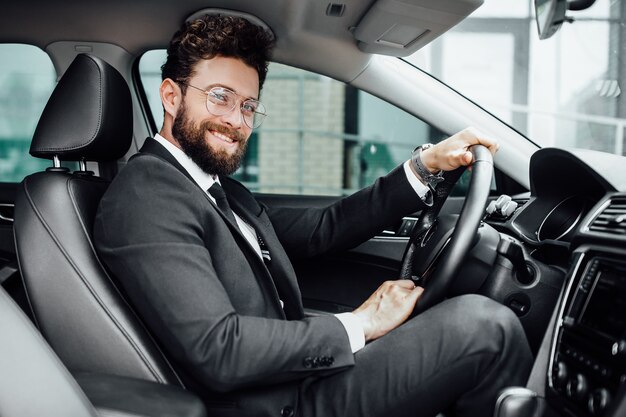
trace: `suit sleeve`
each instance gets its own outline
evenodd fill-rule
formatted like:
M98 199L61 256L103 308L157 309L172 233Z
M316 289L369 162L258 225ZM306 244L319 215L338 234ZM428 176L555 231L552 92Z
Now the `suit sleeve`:
M207 230L211 231L206 200L197 187L176 170L161 162L145 163L141 170L131 168L132 160L110 187L101 202L95 224L94 237L99 255L120 283L136 311L170 356L206 386L215 391L229 391L250 386L296 380L315 374L323 375L354 365L354 359L346 334L340 322L334 316L310 318L296 321L241 315L236 311L222 283L224 259L217 260L206 246ZM233 275L229 279L241 278Z
M372 185L325 208L300 208L268 207L268 212L278 237L292 259L311 257L326 252L342 250L356 246L374 236L403 217L426 207L409 182L402 166L391 171L388 175L380 178Z

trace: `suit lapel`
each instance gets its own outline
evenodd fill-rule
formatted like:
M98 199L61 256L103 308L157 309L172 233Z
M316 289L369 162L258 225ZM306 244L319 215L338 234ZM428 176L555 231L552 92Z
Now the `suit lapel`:
M208 195L200 188L192 177L176 159L172 154L153 138L147 138L138 153L132 157L136 157L141 154L152 154L166 161L174 166L202 191L205 196L218 215L225 221L242 249L247 253L247 258L254 266L258 270L265 276L263 280L269 287L270 293L273 294L274 301L281 315L284 315L284 310L280 307L279 298L279 294L274 282L272 274L263 261L256 252L242 233L238 225L232 222L216 205L212 203ZM226 191L229 202L237 214L246 220L258 231L257 222L252 220L255 216L251 214L248 210L231 197L228 189L222 184ZM230 182L230 179L225 182Z
M140 154L151 154L160 157L177 168L182 173L194 184L200 189L217 212L229 226L233 232L242 236L237 224L233 223L216 205L212 203L210 198L206 194L205 190L202 190L197 184L193 178L188 172L176 159L172 154L153 138L147 138L140 150ZM137 154L132 157L138 156Z

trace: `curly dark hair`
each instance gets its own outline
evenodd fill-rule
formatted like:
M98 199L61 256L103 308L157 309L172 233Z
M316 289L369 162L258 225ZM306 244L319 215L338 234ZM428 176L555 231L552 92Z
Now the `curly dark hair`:
M175 33L167 50L167 60L161 67L163 80L167 78L186 84L193 75L193 69L196 63L205 59L211 59L217 56L237 58L256 70L259 77L259 88L261 89L266 77L269 58L274 42L273 35L266 30L241 17L217 15L206 15L193 21L184 23L179 31ZM186 91L186 86L181 84L183 95Z

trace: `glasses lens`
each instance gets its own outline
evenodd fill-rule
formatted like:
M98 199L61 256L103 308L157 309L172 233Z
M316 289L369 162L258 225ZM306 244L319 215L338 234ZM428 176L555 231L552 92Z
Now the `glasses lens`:
M221 116L229 113L233 111L238 101L238 97L236 93L228 89L221 87L215 87L207 92L207 110L212 114L216 116ZM263 104L256 100L250 99L241 102L241 115L246 125L251 128L256 128L260 126L266 115L266 111Z
M234 92L231 91L222 87L215 87L207 92L207 108L209 112L217 116L226 114L233 110L237 102L237 98Z
M258 101L254 100L248 100L243 102L241 108L241 112L244 120L247 126L251 128L258 128L262 123L266 115L266 113L264 105Z

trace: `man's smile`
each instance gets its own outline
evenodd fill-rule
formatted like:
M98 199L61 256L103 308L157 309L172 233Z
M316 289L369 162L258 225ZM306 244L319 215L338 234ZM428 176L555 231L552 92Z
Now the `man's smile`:
M238 142L238 139L233 138L223 133L219 132L215 130L209 130L209 133L220 140L229 144L233 144Z

